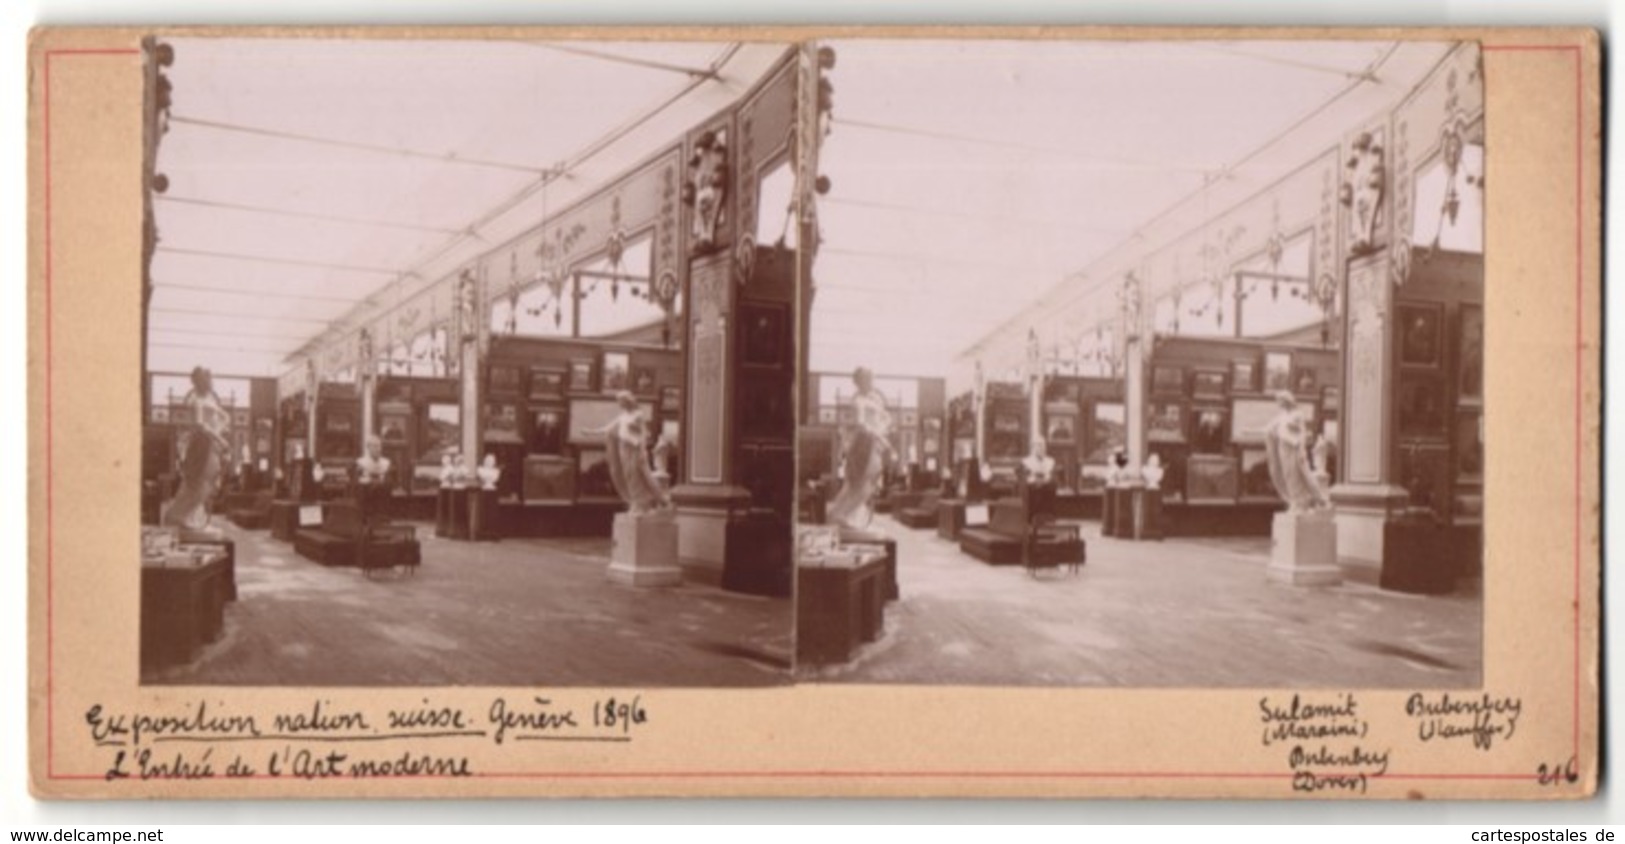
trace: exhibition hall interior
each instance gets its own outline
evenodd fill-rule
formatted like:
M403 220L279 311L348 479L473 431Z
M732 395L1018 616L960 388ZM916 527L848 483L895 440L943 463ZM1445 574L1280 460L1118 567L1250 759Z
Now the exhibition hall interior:
M1458 688L1482 682L1485 86L1476 43L1430 41L811 41L805 43L229 38L148 38L145 59L140 678L150 685L750 687L800 682L1034 686Z
M798 423L797 676L815 682L1161 687L1472 687L1482 681L1484 86L1477 44L1415 41L1269 42L952 42L826 41L818 54L833 104L818 153L818 241L806 295L808 342Z
M805 46L765 43L646 43L192 37L147 40L143 390L141 679L148 684L294 686L760 686L791 680L794 486L797 241L812 209L796 192L818 114L816 57Z

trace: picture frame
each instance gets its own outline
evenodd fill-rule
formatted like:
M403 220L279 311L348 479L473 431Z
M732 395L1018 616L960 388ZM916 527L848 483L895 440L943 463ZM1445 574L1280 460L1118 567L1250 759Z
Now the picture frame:
M518 396L521 391L521 371L518 366L506 364L491 364L487 370L487 394L495 396Z
M1090 413L1089 447L1086 462L1093 463L1105 463L1116 450L1126 447L1127 421L1125 404L1118 402L1107 402L1101 401L1093 403Z
M1190 443L1194 454L1221 454L1225 452L1230 443L1231 422L1229 409L1212 406L1192 407L1190 412L1189 435Z
M1257 445L1265 442L1265 428L1281 410L1274 400L1265 398L1234 399L1231 406L1231 423L1232 433L1230 441L1240 445Z
M1300 396L1315 396L1318 388L1318 378L1316 370L1310 367L1300 367L1293 372L1293 392Z
M1447 424L1443 377L1435 373L1401 372L1397 399L1398 407L1398 432L1402 437L1444 437Z
M579 358L571 361L569 365L567 386L570 392L593 392L595 388L595 361L585 358Z
M575 497L577 501L619 501L610 472L608 458L605 448L579 448L576 455L577 462L575 477Z
M1077 420L1077 415L1069 413L1061 414L1049 414L1046 420L1045 440L1051 445L1073 445L1077 440L1076 434Z
M1465 303L1459 306L1457 340L1456 369L1456 388L1458 400L1464 403L1481 403L1483 396L1484 329L1483 308L1478 305Z
M527 503L535 503L564 505L573 504L575 500L576 463L568 458L555 455L540 455L532 454L524 458L523 465L522 499Z
M527 394L530 399L541 399L556 398L563 395L570 372L563 366L534 366L531 368L529 389Z
M250 424L250 411L246 408L237 408L232 411L232 421L233 427L240 428L247 428Z
M817 418L818 424L825 425L836 425L839 421L838 408L831 406L820 406L818 410Z
M1227 397L1227 372L1220 370L1198 370L1192 374L1191 394L1193 398L1206 399L1223 399Z
M160 424L166 424L170 423L171 419L170 407L167 405L153 405L151 413L151 421Z
M411 412L411 405L404 403L390 403L378 406L378 426L380 441L387 446L403 446L407 443Z
M1263 354L1263 382L1262 391L1270 393L1292 390L1293 356L1291 352L1268 351Z
M1422 303L1412 302L1399 304L1395 310L1396 319L1394 328L1399 350L1399 359L1402 366L1436 368L1441 364L1443 348L1443 305L1438 303Z
M787 330L788 316L787 306L772 304L751 304L740 309L743 333L740 362L747 366L778 367L783 365L786 357L785 351L790 344Z
M610 393L631 389L632 385L629 354L625 352L605 351L601 357L600 382L602 392Z
M1182 367L1160 365L1152 367L1152 394L1157 395L1166 395L1183 396L1185 391L1185 371Z
M651 367L638 367L633 370L632 383L632 391L638 396L647 396L656 394L656 379L655 370Z
M1182 404L1174 402L1154 402L1150 405L1146 423L1146 438L1148 442L1163 443L1186 443L1185 422L1185 409Z
M434 402L423 406L418 438L419 451L414 462L418 463L439 464L445 452L460 448L461 434L461 408L459 404L448 402Z
M669 414L677 414L681 412L681 388L677 386L665 386L660 388L659 395L659 407L662 413Z
M900 422L900 426L904 428L913 428L917 426L917 412L913 410L904 410L899 414Z
M510 436L517 440L518 434L518 406L510 402L493 402L486 405L486 434L498 433Z
M562 453L567 429L567 409L559 404L539 407L534 407L529 410L529 428L527 442L529 452L534 455L556 455Z
M1193 454L1186 460L1186 501L1193 504L1202 503L1234 503L1239 497L1239 473L1236 459L1229 456Z
M1257 375L1257 360L1233 360L1231 366L1231 385L1234 392L1258 392Z
M1322 387L1321 395L1321 405L1323 413L1328 414L1334 414L1340 412L1340 387L1332 385Z
M1240 450L1239 455L1240 485L1239 498L1243 500L1270 501L1280 500L1270 475L1267 450L1263 447L1248 447Z

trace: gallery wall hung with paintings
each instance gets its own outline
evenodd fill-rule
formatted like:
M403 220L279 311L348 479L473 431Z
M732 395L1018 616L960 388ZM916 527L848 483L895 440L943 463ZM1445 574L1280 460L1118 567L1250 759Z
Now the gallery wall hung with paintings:
M859 794L1409 796L1580 794L1595 787L1596 547L1590 541L1596 336L1591 139L1597 41L1583 33L1543 33L1515 51L1508 32L1025 32L1005 38L706 31L668 39L522 30L243 32L184 30L47 33L35 42L35 111L34 208L47 215L32 343L46 343L30 400L45 404L30 569L34 778L42 793L351 796ZM94 207L119 114L133 133L127 256ZM68 383L139 336L140 357L102 386L139 418L97 427ZM69 452L94 464L125 429L142 454L118 496L88 484ZM1499 123L1503 113L1564 104L1577 84L1575 136ZM1564 197L1518 207L1530 223L1509 231L1497 209L1574 168L1578 214ZM1560 264L1552 231L1581 246L1573 303L1526 280ZM1572 403L1578 419L1526 419L1544 470L1499 420ZM1189 722L1199 693L1204 733L1171 745L1145 725ZM95 537L77 525L127 502L130 530ZM1554 328L1540 346L1508 340L1509 312ZM94 308L69 283L105 265L108 269ZM140 536L139 566L107 567ZM231 783L200 769L231 756Z

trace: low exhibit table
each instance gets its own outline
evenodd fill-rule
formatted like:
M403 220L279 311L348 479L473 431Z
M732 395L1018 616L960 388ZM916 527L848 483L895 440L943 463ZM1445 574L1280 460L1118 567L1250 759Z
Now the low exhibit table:
M797 565L797 616L796 643L797 659L808 664L846 663L860 645L878 639L883 628L886 587L886 554L882 549L846 547L817 555L802 555Z
M143 560L141 581L140 660L143 669L162 667L192 661L205 644L217 638L223 629L224 606L235 598L234 549L222 543L182 544L174 553L155 560Z

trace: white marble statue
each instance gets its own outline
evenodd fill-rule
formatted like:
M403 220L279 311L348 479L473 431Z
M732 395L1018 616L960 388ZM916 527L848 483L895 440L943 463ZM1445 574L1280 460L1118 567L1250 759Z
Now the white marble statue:
M359 483L365 486L377 485L386 483L391 467L391 461L382 454L382 442L376 435L368 435L365 440L364 448L365 452L356 462L357 479Z
M874 387L872 371L861 366L853 373L857 392L852 401L856 421L847 431L843 467L843 486L827 507L827 517L833 524L863 530L872 516L871 499L882 480L886 456L892 450L888 439L893 422L883 397Z
M503 471L497 464L495 455L488 453L476 471L481 490L495 490Z
M1152 453L1143 466L1141 474L1145 481L1148 488L1154 490L1160 489L1160 485L1166 472L1157 453Z
M203 367L197 367L191 372L192 388L183 400L192 410L192 430L182 457L180 489L164 509L160 523L196 534L207 534L215 532L209 526L208 503L218 488L224 458L231 449L225 435L231 425L229 412L224 409L214 391L211 372Z
M1288 512L1299 513L1327 507L1326 493L1310 468L1307 425L1292 394L1284 391L1276 394L1276 401L1281 410L1265 427L1266 450L1271 480L1278 493L1288 503Z
M604 435L609 472L616 491L627 504L631 513L642 514L669 507L671 501L653 474L645 448L647 441L649 423L636 399L630 392L622 391L616 394L616 400L621 412L603 427L589 430L585 433Z

